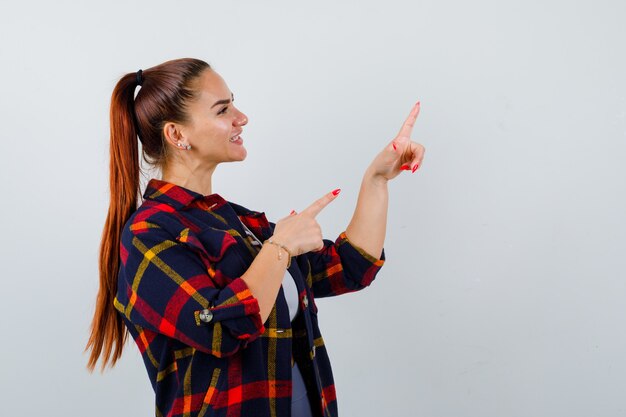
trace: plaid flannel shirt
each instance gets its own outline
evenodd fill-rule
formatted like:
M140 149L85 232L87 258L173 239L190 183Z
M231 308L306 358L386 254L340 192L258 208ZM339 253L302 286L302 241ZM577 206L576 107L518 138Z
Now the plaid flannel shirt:
M156 396L156 416L288 417L291 411L292 358L296 360L306 381L309 398L315 416L334 417L338 415L336 395L330 361L318 326L316 298L332 296L359 290L369 285L386 260L383 248L379 260L351 243L343 231L335 241L324 239L324 249L293 257L289 270L295 280L301 310L292 323L282 287L267 321L262 323L258 302L241 276L248 268L259 250L246 235L239 219L262 241L272 236L275 224L268 221L264 214L225 200L218 194L204 195L171 183L153 178L147 184L142 204L131 216L122 230L120 249L121 260L115 305L140 351Z

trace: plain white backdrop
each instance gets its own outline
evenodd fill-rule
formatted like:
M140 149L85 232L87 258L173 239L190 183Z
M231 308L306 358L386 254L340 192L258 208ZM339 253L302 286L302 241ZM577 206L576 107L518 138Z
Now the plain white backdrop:
M440 1L196 1L20 2L3 0L0 4L0 112L2 123L2 264L0 414L10 416L150 416L155 398L136 346L130 341L118 366L102 374L86 372L86 343L98 285L97 254L108 205L108 116L110 95L119 76L178 57L204 58L224 78L249 121L243 136L248 153L245 162L220 165L213 178L213 191L276 220L301 209L335 187L343 193L317 217L326 238L334 239L347 226L355 205L362 174L374 156L395 136L415 100L423 104L412 138L426 147L425 161L415 174L406 171L389 184L390 200L385 248L387 260L371 287L359 292L318 301L319 319L334 370L341 416L445 417L626 416L626 302L626 196L626 112L625 3L621 1L514 0Z

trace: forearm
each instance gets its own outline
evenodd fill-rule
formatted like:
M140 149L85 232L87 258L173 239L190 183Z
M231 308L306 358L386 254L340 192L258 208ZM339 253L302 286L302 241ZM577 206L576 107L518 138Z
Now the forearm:
M346 236L353 244L361 248L374 257L379 258L383 248L386 231L388 204L388 188L386 179L372 175L368 170L363 177L354 214L346 230Z
M288 253L282 249L282 260L277 260L278 246L269 243L263 245L261 249L247 270L241 277L247 284L254 297L258 300L262 322L265 323L275 303L286 269L289 258Z

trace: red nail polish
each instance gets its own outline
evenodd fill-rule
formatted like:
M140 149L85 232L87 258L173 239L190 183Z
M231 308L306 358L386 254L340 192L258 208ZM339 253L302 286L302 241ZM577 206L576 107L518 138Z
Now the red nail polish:
M341 190L338 188L339 189L334 189L336 190L332 191L333 195L338 195Z
M404 170L408 170L411 168L407 165L409 164L405 164L401 166L401 169Z
M396 143L392 143L394 150L398 149L397 148L395 144Z
M413 167L412 172L413 174L417 168L418 168L419 164L417 164Z

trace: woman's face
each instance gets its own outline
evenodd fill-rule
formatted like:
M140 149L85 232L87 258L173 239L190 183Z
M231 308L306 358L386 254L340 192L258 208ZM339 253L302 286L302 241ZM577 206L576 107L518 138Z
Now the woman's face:
M181 142L192 145L191 151L183 150L179 152L189 152L202 160L197 162L205 162L217 164L221 162L239 161L245 159L247 152L243 145L243 140L239 136L248 120L245 114L238 110L233 104L234 96L222 78L213 69L207 69L197 78L195 87L199 90L199 99L188 104L188 110L190 121L180 126ZM234 136L237 141L231 141Z

